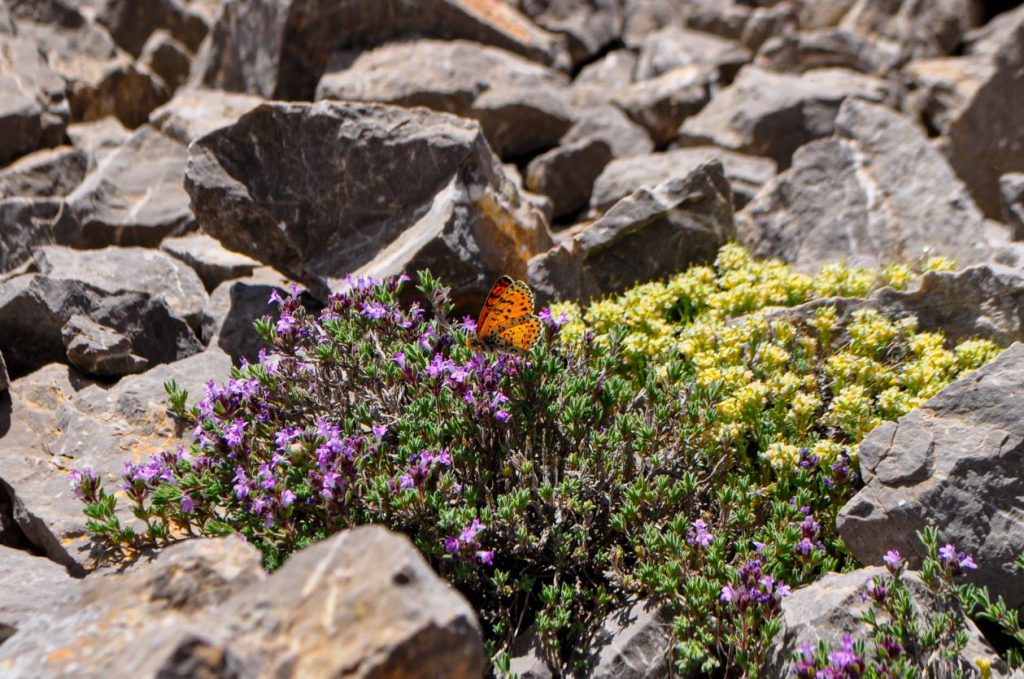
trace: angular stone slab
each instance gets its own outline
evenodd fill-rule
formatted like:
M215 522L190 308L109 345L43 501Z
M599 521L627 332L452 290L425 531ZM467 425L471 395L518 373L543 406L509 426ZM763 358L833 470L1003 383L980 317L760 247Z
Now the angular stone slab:
M1021 520L1024 480L1019 472L1024 464L1024 344L1013 344L995 361L954 382L930 400L893 423L885 423L873 431L860 445L859 456L865 487L843 507L837 520L838 532L855 558L863 564L879 564L887 549L896 549L919 564L922 549L915 534L927 525L937 525L942 543L950 542L973 557L979 568L969 574L969 580L988 587L993 596L1002 594L1012 608L1024 604L1024 581L1014 575L1013 561L1024 551L1024 531Z

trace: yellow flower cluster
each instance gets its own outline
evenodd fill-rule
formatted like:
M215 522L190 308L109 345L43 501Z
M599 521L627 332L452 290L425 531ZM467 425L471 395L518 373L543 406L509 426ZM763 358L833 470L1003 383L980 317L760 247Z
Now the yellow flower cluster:
M928 399L956 377L996 357L1000 348L986 340L969 340L951 348L940 333L916 333L916 319L891 320L873 308L861 308L843 322L834 306L826 302L806 314L791 316L774 311L816 299L862 296L880 284L905 289L918 275L907 265L892 265L880 273L838 264L823 266L816 277L807 276L778 261L756 261L740 246L730 245L721 249L713 267L697 266L666 281L643 284L582 309L574 304L557 304L552 311L570 318L562 331L562 342L577 341L590 331L599 343L621 335L625 359L633 365L651 363L662 367L674 357L681 357L695 383L715 394L715 435L723 444L742 447L755 440L761 456L779 471L793 468L804 450L827 463L845 454L853 459L858 441L883 420L897 418ZM941 270L950 266L949 260L933 259L921 268Z

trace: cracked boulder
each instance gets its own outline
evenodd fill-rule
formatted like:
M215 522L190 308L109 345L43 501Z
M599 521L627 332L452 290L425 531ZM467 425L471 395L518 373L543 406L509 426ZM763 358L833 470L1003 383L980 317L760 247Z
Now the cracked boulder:
M375 104L324 102L313 104L265 104L242 116L237 123L215 131L191 144L186 183L193 209L204 230L231 250L259 258L321 296L350 272L387 275L429 268L452 285L455 300L465 302L484 295L493 279L503 274L524 277L527 259L553 244L543 215L528 203L494 155L476 123L442 113Z
M852 265L875 267L897 261L914 261L926 252L949 256L966 265L987 259L994 248L985 240L985 220L945 159L912 122L887 108L852 98L844 103L835 122L835 136L808 144L795 153L792 167L774 179L736 216L740 239L758 257L777 257L805 271L815 271L820 264L842 257Z
M1020 473L1024 458L1024 346L1018 343L1005 350L996 360L954 382L918 408L894 422L883 423L864 439L858 453L865 486L839 511L837 530L855 559L864 564L879 564L888 549L897 549L914 564L920 563L923 549L915 534L929 524L938 526L942 543L950 542L973 557L979 568L968 575L969 582L988 587L992 596L1003 595L1012 609L1024 604L1024 581L1015 575L1014 561L1024 550L1024 532L1019 521L1020 497L1024 496L1024 482Z
M584 300L622 291L638 282L669 275L693 265L711 262L721 246L735 238L731 192L720 162L712 161L695 168L686 175L672 178L652 188L643 188L617 202L605 215L569 239L530 261L528 280L542 302L553 299Z

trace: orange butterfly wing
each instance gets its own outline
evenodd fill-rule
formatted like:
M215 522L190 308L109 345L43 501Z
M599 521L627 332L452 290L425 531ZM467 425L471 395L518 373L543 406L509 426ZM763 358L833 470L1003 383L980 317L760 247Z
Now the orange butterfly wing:
M502 276L494 285L482 310L477 325L477 337L482 342L486 341L512 320L532 316L534 301L533 294L529 287L521 281L515 281L507 276Z
M494 283L480 312L477 322L477 334L479 339L485 336L483 331L491 313L497 305L503 294L506 290L514 284L513 279L507 275L503 275Z
M492 336L488 339L488 343L502 349L526 352L532 348L540 336L542 327L541 322L537 316L531 314L526 316L517 318L507 322L495 330Z

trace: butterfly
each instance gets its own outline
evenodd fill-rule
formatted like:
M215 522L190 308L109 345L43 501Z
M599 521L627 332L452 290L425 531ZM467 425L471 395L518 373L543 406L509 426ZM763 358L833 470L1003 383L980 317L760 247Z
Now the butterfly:
M534 296L527 284L521 281L516 281L504 274L493 285L477 321L476 344L489 348L517 352L529 351L540 337L541 331L541 322L534 312Z

